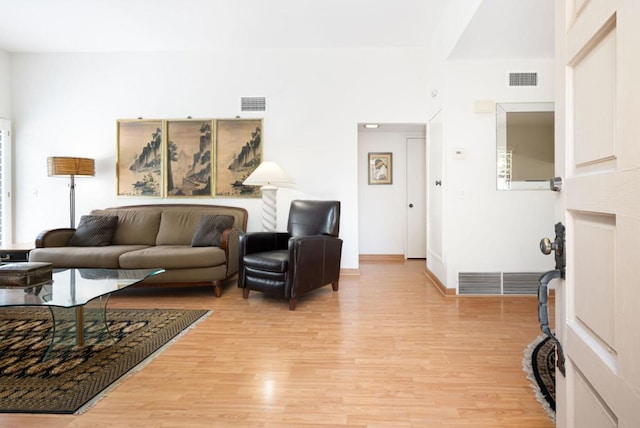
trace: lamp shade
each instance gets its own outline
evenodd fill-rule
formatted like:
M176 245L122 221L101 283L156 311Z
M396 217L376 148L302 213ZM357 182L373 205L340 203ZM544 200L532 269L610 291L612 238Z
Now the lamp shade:
M73 157L48 157L48 176L95 176L95 163L94 159Z
M243 183L245 185L280 185L293 184L293 182L282 169L278 164L272 161L263 161L247 178Z

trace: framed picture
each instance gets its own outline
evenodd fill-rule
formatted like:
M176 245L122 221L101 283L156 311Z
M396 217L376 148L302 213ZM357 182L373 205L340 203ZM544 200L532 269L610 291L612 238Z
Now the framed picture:
M118 120L117 125L117 163L116 167L117 179L117 196L137 196L162 197L163 185L163 128L164 122L160 120Z
M166 133L167 141L165 174L166 180L165 196L170 197L178 197L213 196L212 187L212 152L213 120L170 120L166 122Z
M368 155L368 184L372 185L385 184L392 184L392 153L370 153Z
M243 186L243 182L260 164L262 160L262 119L223 119L215 121L216 128L215 145L216 149L215 164L215 195L229 197L260 197L260 188L256 186Z

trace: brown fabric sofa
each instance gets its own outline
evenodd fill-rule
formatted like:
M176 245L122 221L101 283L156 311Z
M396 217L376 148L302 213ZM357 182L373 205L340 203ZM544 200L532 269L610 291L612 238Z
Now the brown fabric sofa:
M52 263L54 268L98 268L131 269L164 268L166 272L143 281L145 285L169 285L173 286L214 285L217 298L222 294L222 281L238 273L239 256L238 243L240 234L246 231L247 212L244 208L210 205L188 204L157 204L124 206L93 210L89 216L118 216L117 225L108 246L70 246L69 241L77 238L76 229L68 228L47 230L37 236L34 249L30 252L29 261L47 262ZM232 216L233 225L222 233L219 246L193 246L194 236L203 216Z

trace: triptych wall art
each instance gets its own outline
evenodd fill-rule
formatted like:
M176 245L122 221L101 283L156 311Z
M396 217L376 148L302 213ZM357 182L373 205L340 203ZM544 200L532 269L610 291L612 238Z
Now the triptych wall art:
M216 119L158 120L125 119L117 121L117 196L152 197L260 197L260 189L256 186L245 186L241 183L258 167L262 160L262 119Z

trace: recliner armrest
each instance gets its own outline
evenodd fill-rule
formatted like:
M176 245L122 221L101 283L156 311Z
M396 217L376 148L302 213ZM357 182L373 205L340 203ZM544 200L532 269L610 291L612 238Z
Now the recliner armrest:
M278 250L283 249L287 249L290 236L287 232L253 232L251 233L246 233L240 236L240 254L243 255L266 251Z
M310 257L313 253L317 255L331 251L341 251L342 239L328 235L316 235L312 236L292 237L289 239L288 246L289 251L295 251L299 257L301 253L311 252Z
M297 261L289 264L290 280L285 291L286 295L292 298L296 298L307 292L330 283L337 283L339 276L341 253L343 240L339 238L327 235L318 235L314 236L292 237L289 241L288 248L289 260Z

